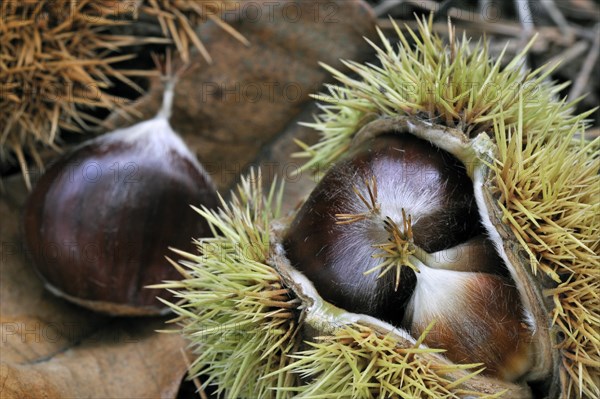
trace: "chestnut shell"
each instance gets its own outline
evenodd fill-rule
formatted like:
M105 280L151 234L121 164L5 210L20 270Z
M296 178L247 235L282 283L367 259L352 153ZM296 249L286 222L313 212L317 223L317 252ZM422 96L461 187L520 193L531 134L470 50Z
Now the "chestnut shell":
M353 187L364 188L365 182L375 177L382 217L389 217L402 226L401 208L412 216L414 243L429 253L453 247L482 232L471 182L461 162L448 153L410 134L396 135L382 135L364 142L328 171L295 217L284 238L284 247L292 265L307 276L324 299L337 306L356 313L365 313L399 326L403 317L403 309L415 286L415 274L404 267L401 273L402 282L398 291L394 290L395 273L390 272L378 279L379 272L363 275L382 261L372 257L379 251L372 246L385 243L389 236L379 221L365 220L343 225L337 224L336 214L364 212L368 210L353 191Z
M140 149L142 143L104 140L102 137L78 148L52 165L35 186L26 204L24 215L25 242L37 269L52 291L86 307L114 314L151 314L159 312L165 308L156 298L157 294L167 299L173 296L166 291L158 292L144 287L162 281L180 278L178 272L165 261L169 247L193 251L192 238L211 235L207 223L196 215L190 204L212 208L217 206L218 198L211 182L195 160L175 148L162 147L159 157Z

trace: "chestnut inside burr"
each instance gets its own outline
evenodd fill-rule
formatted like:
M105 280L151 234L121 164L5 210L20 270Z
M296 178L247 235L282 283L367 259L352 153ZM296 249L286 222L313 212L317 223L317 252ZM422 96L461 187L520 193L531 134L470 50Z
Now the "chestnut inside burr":
M394 273L388 273L378 279L378 273L364 274L382 261L376 257L378 250L372 246L387 242L389 234L382 223L386 216L400 225L403 210L411 216L414 244L430 253L453 247L482 233L473 193L472 184L462 164L450 154L410 134L385 134L365 142L329 170L305 203L288 230L284 243L288 255L293 265L309 277L322 297L337 306L358 313L366 313L397 325L401 323L405 305L415 286L415 276L411 270L404 268L401 273L401 286L394 290ZM364 219L351 224L340 224L336 214L359 214L368 212L367 206L358 198L355 189L367 196L365 181L376 180L380 213L378 217Z
M436 348L445 348L448 359L460 363L483 363L487 374L508 380L516 380L530 368L529 331L522 314L518 291L509 277L505 265L486 236L478 212L471 181L462 163L448 153L410 134L383 134L364 142L328 171L298 213L286 234L284 245L292 265L307 275L325 300L350 312L368 314L409 331L415 338L428 331L424 343Z

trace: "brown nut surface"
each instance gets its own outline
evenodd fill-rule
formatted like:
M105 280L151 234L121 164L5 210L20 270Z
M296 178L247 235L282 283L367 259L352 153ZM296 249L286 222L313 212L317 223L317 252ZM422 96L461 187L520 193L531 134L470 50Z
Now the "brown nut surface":
M86 307L114 314L151 314L160 312L164 306L156 299L157 291L143 288L162 280L178 278L178 273L165 260L169 247L193 249L192 238L210 234L206 222L197 217L189 205L215 207L217 203L216 193L209 178L191 154L185 152L182 141L170 131L159 131L163 125L158 124L158 130L151 129L133 140L115 139L116 133L104 136L83 145L54 164L40 180L29 197L24 214L25 240L37 269L52 291ZM135 126L121 132L134 135Z
M402 269L402 286L397 290L394 284L394 273L387 273L380 278L377 272L364 274L382 262L376 246L387 242L389 234L386 228L386 219L401 225L403 211L411 217L414 244L428 252L440 251L460 244L481 231L471 183L461 163L449 154L416 137L407 135L381 136L364 143L347 158L331 168L305 203L288 230L284 244L292 264L310 278L323 298L338 306L353 312L370 314L399 326L403 316L402 309L415 286L415 274L408 269Z

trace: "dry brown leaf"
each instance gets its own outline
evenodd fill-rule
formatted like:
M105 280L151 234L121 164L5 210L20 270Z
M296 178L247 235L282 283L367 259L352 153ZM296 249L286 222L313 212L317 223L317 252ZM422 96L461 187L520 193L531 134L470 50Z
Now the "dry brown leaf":
M156 318L118 319L97 314L70 304L54 296L44 289L43 284L28 259L22 245L20 216L27 189L18 175L6 180L6 192L0 199L0 318L1 336L0 398L61 398L65 397L130 398L174 398L186 367L179 348L186 346L178 334L156 334L155 329L164 328L164 320Z

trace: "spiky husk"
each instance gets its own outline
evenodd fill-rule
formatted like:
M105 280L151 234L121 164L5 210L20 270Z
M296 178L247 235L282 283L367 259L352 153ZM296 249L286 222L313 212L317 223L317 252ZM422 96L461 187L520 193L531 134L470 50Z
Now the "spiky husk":
M336 330L333 335L317 337L315 342L308 342L310 348L293 355L295 361L285 369L278 371L299 373L308 383L284 390L294 392L294 397L310 398L459 398L467 396L475 398L490 398L499 397L503 392L491 395L471 390L462 389L461 384L477 375L481 370L470 371L460 379L445 378L447 372L456 372L457 368L467 370L476 369L478 365L454 365L446 363L436 363L422 357L423 354L444 352L442 350L423 347L421 345L428 331L427 329L414 346L406 348L400 346L397 341L389 336L382 336L368 327L357 324L343 327Z
M508 127L499 120L495 128L499 154L494 166L495 182L492 192L497 195L497 203L503 211L503 222L508 226L530 256L530 263L534 272L538 269L550 276L558 285L554 288L548 288L544 294L552 297L554 305L552 323L558 326L563 336L559 342L563 365L561 379L565 397L581 396L596 397L600 395L600 292L600 201L599 158L586 155L598 149L598 141L571 145L571 139L580 131L577 123L563 135L556 134L549 125L537 131L525 131L521 123Z
M2 67L0 71L0 127L0 157L5 158L10 151L16 155L29 185L25 154L30 154L41 169L42 162L38 154L39 143L56 148L56 140L60 129L79 131L99 122L85 110L93 107L112 108L125 104L127 100L106 94L106 90L110 85L109 77L119 79L136 88L136 85L121 72L112 67L114 63L133 58L129 55L107 56L107 53L135 43L134 37L110 35L105 32L107 28L123 23L129 14L125 2L120 0L64 0L40 1L21 0L2 2L0 24Z
M209 20L217 24L225 31L244 44L249 45L247 39L219 17L223 12L236 7L235 3L229 0L216 1L212 0L145 0L143 8L145 13L156 16L165 37L171 37L183 61L188 62L190 58L190 48L194 46L208 62L212 62L212 57L193 28L201 21Z
M179 267L184 280L167 283L156 287L167 288L183 301L177 304L167 303L180 317L174 321L181 323L183 333L189 340L193 351L198 355L190 369L190 376L206 375L204 385L214 384L225 397L268 398L284 397L284 393L273 391L272 387L283 387L297 385L296 377L292 372L268 376L275 370L284 368L292 361L287 355L297 349L299 301L285 286L276 270L265 262L270 246L270 222L279 215L282 191L276 191L274 183L267 197L262 195L260 175L251 174L240 186L239 193L230 204L223 201L221 210L198 209L199 214L209 222L215 237L200 239L197 244L200 255L177 252L187 259Z
M572 115L573 104L557 99L563 86L547 82L552 67L545 66L530 72L522 70L527 47L505 66L501 66L501 56L494 62L490 61L486 44L471 45L465 37L448 45L432 33L430 20L420 22L418 33L407 30L415 45L410 46L407 38L394 23L400 42L396 51L380 31L383 49L371 43L377 52L381 66L344 62L360 78L354 79L330 67L325 66L343 85L329 87L329 92L316 97L325 102L322 112L310 126L322 133L322 139L313 146L302 145L304 152L298 155L310 158L303 169L323 172L349 148L355 134L369 121L386 116L407 115L461 130L469 139L485 132L496 142L497 150L491 166L494 175L491 189L496 204L502 211L501 219L529 255L529 264L534 274L541 270L540 282L545 274L556 282L544 292L555 302L551 323L560 330L559 348L562 355L561 384L564 397L582 396L595 397L600 396L600 341L598 335L600 328L600 187L598 149L600 141L587 142L574 138L584 136L586 115Z
M198 255L175 251L182 259L179 263L171 262L182 274L182 280L166 282L153 287L169 289L180 300L176 303L164 302L179 316L171 322L177 322L197 357L189 369L190 378L202 376L204 387L213 384L225 397L262 398L323 398L328 397L350 398L363 393L370 397L411 397L418 392L428 397L460 397L467 394L477 397L493 392L500 394L507 390L522 393L517 387L492 384L480 390L485 381L473 382L481 371L481 364L463 365L453 364L438 356L444 350L421 347L422 339L411 344L380 332L395 330L391 325L379 326L377 330L367 325L368 319L337 317L344 312L309 293L313 289L305 286L289 275L288 265L277 260L275 243L280 239L275 231L282 225L279 213L283 184L277 190L275 181L267 195L263 195L261 178L252 173L241 184L229 204L223 200L220 211L197 210L211 225L215 237L198 239ZM308 331L315 330L330 335L314 338Z

